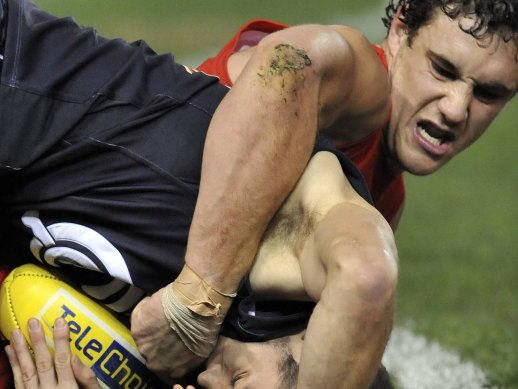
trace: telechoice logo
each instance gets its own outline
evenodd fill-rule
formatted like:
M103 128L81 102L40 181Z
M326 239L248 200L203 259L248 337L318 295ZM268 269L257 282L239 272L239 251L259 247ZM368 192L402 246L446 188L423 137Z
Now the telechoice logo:
M70 340L72 352L78 356L84 364L91 367L102 382L109 388L142 389L148 388L147 377L148 375L144 360L134 345L130 343L126 337L118 333L66 290L60 288L37 315L46 324L47 340L53 349L53 341L49 342L51 335L51 327L56 317L61 316L68 322L70 329Z

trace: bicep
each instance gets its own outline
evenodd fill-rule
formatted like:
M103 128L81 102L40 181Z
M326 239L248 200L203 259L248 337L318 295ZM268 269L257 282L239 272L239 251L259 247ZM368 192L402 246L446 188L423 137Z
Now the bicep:
M312 243L302 257L300 262L302 279L305 290L312 300L316 301L320 300L320 295L331 278L338 274L349 274L343 281L355 280L358 273L373 267L383 267L389 273L397 269L397 254L393 234L390 227L383 217L374 208L360 200L340 203L331 208L319 224L314 234ZM335 267L341 271L334 271Z

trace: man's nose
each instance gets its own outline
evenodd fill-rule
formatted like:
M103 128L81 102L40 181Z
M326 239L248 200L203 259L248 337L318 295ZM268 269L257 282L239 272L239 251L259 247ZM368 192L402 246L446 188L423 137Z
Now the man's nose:
M465 83L461 81L450 83L446 92L439 102L439 109L446 122L451 125L457 125L464 122L467 118L469 113L469 109L473 96L471 88Z
M217 389L218 378L221 374L220 373L220 369L219 365L212 365L205 370L200 373L197 377L197 381L199 385L206 389Z

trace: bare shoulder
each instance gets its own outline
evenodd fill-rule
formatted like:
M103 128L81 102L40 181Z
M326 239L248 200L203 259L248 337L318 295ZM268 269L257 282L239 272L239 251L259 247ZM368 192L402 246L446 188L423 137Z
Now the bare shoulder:
M380 59L372 43L359 31L346 26L329 26L347 42L348 49L347 53L348 59L346 68L335 66L334 89L330 89L331 95L328 100L335 103L334 110L336 116L330 116L329 120L321 129L335 143L345 143L357 140L376 130L384 125L388 117L390 109L390 91L388 73L383 63Z
M308 59L308 67L315 73L322 73L333 67L334 62L341 56L342 66L345 65L343 61L349 58L347 54L348 49L347 40L336 30L330 26L313 24L305 24L292 26L272 33L267 35L258 42L257 45L232 54L229 59L227 64L232 81L235 81L248 61L255 57L265 56L268 60L278 48L289 46L300 53L303 53Z
M342 66L347 66L354 58L348 38L348 34L344 34L345 30L332 26L316 24L303 24L294 26L278 31L267 36L260 42L259 46L285 44L291 45L306 52L311 62L311 66L316 68L317 71L324 72L332 70L338 62Z
M299 194L298 199L302 208L321 214L325 214L338 203L351 202L368 209L374 208L357 193L348 180L337 157L333 153L325 152L319 152L313 156L309 163L293 193L293 196Z
M254 68L253 74L261 74L256 70L261 68L278 70L275 74L281 74L284 69L290 69L290 73L303 74L304 86L308 92L299 96L318 96L318 119L319 129L325 133L336 143L343 143L357 140L376 130L384 124L388 116L390 105L388 77L387 72L372 45L360 32L350 27L335 25L306 24L289 27L266 36L253 48L232 55L229 60L228 69L232 80L236 80L246 67ZM280 68L271 65L282 62L288 65Z
M390 92L387 71L371 43L361 32L348 26L332 25L312 25L295 26L278 32L267 38L272 40L271 44L286 41L305 50L310 60L313 71L320 74L319 95L319 127L335 142L348 142L357 140L382 126L387 119L390 107Z
M357 70L361 70L361 74L368 74L370 77L375 76L375 81L388 84L387 72L376 51L374 48L374 44L367 39L361 32L351 27L339 25L334 25L329 27L337 32L347 43L349 47L348 55L352 56L353 63Z
M355 215L363 215L383 229L389 234L393 234L391 228L378 210L361 196L356 191L350 183L346 176L338 159L335 155L329 152L318 152L310 161L294 192L294 195L299 194L298 199L300 207L309 213L319 215L316 221L320 224L333 225L329 220L335 220L338 224L342 224L344 219L342 212L338 212L337 209L349 209L345 212L351 212L351 208L358 211L353 211ZM328 219L326 223L322 223L323 219ZM335 215L333 218L328 215Z

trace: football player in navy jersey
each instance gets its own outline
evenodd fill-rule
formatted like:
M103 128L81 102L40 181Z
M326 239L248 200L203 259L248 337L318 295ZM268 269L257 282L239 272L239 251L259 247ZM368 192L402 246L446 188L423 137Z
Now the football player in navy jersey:
M328 150L315 153L294 189L270 224L263 238L245 288L236 299L235 309L231 309L224 325L222 334L204 369L197 377L199 385L210 389L230 387L277 388L279 381L287 381L280 387L315 387L340 388L352 371L357 379L354 387L368 387L377 371L390 330L390 323L372 319L389 306L393 308L397 274L397 256L391 228L381 215L356 191L353 164L349 176L344 175L348 162ZM48 380L48 371L36 372L24 342L20 337L13 336L14 341L8 351L16 377L31 377L20 388L28 388ZM367 266L379 266L381 258L388 267L379 272L377 280L370 279L373 272L358 274ZM91 373L85 373L74 361L72 366L78 380L87 387ZM37 347L43 366L51 365L51 358L46 347ZM58 371L57 377L65 387L72 378L72 374L60 376ZM41 326L36 325L35 337L43 342ZM347 360L350 350L354 350L355 360ZM373 281L377 285L388 284L378 289L372 288ZM362 327L360 335L354 330L356 326ZM378 374L383 375L383 368Z

